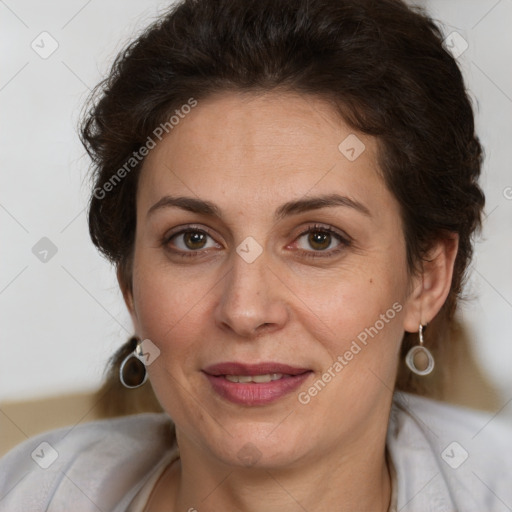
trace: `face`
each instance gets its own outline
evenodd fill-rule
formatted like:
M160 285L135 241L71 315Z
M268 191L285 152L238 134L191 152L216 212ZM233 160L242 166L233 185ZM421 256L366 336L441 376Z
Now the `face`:
M176 423L179 442L228 465L254 464L271 467L296 464L345 447L361 445L385 431L411 286L406 264L406 251L398 204L378 173L376 140L351 129L334 114L332 106L317 98L281 93L260 94L220 94L199 102L147 156L141 172L137 196L137 221L133 273L133 291L128 300L138 337L151 340L161 353L148 368L152 384L162 405Z

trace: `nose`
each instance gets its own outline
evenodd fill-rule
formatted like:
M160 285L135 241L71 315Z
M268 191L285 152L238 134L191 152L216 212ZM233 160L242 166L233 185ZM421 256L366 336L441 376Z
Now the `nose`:
M289 314L285 292L286 288L277 275L276 271L270 268L268 259L264 251L254 262L249 263L234 252L232 257L233 261L231 269L225 276L221 298L215 310L215 321L220 328L236 334L240 337L253 339L263 334L267 334L282 329L288 320Z

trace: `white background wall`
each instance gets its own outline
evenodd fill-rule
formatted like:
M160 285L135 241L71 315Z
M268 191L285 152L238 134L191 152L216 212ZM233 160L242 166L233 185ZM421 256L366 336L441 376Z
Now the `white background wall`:
M80 110L91 88L103 77L116 54L132 36L149 23L169 2L153 0L55 0L47 3L34 0L0 1L1 70L0 75L0 149L2 154L0 192L1 252L0 277L0 400L31 398L57 393L94 389L99 385L107 359L131 332L131 325L118 289L113 270L98 254L89 239L85 211L90 185L87 179L88 160L78 140L76 128ZM478 359L489 378L502 394L503 404L512 398L512 236L512 173L510 168L512 139L512 30L512 0L425 0L432 15L444 23L446 35L455 30L470 44L459 59L477 106L478 129L487 152L483 181L487 202L483 241L478 243L468 291L475 298L464 307L463 318L471 328ZM43 237L48 237L58 250L45 264L34 255L31 248ZM36 37L46 30L59 45L56 51L44 60L30 46L34 39L41 52L52 48L49 36Z

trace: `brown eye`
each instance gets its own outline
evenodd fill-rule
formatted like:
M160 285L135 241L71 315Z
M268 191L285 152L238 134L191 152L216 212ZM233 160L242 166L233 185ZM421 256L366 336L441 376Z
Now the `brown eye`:
M310 231L308 238L308 242L311 247L317 250L324 250L328 248L331 242L331 234L323 231Z
M183 236L183 240L187 248L194 250L202 249L206 243L207 235L204 233L197 231L187 231Z
M298 237L296 243L302 254L306 257L327 257L334 256L342 251L346 248L351 245L351 240L347 235L343 236L342 234L335 231L329 227L318 226L311 226Z
M179 256L195 256L204 255L207 253L206 249L223 248L218 244L217 244L212 236L202 229L196 229L188 228L166 236L163 240L163 245L171 252Z

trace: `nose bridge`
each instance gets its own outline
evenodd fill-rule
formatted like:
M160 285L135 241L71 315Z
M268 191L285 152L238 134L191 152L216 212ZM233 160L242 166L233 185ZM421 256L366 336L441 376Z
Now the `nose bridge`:
M276 328L282 325L286 320L286 306L279 294L276 278L269 268L268 256L263 249L252 240L245 239L232 254L232 266L225 279L221 298L216 311L216 320L225 327L228 326L239 335L246 336L254 335L260 326L265 324Z

